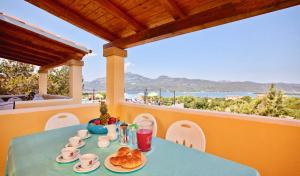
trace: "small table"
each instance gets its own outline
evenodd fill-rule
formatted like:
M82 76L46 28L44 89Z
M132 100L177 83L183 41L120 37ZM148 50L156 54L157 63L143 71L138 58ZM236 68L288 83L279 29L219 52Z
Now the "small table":
M98 135L92 135L92 137L85 140L86 145L80 149L81 154L90 153L97 154L100 158L101 166L96 170L85 175L97 176L101 175L106 176L124 175L133 176L181 176L185 175L192 176L242 176L259 176L259 173L255 169L203 152L185 147L156 137L153 139L152 150L146 154L148 160L145 166L139 170L130 173L124 174L115 173L105 168L104 163L105 158L111 154L116 152L120 146L117 141L111 143L109 147L104 149L98 148L97 143ZM86 125L80 125L53 130L17 138L13 139L9 148L7 174L10 176L36 176L45 175L49 176L74 175L81 175L74 172L72 168L77 161L66 164L60 164L55 161L56 156L60 153L60 151L68 141L68 139L76 134L77 130L85 129Z

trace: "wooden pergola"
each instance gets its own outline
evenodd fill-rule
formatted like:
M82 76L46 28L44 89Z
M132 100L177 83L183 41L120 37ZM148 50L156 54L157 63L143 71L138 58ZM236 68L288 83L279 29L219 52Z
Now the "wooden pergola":
M274 11L286 8L300 4L300 0L53 0L49 1L31 0L26 0L34 5L51 13L101 38L109 42L108 44L104 45L105 48L113 46L123 49L162 39L179 35L243 19Z
M26 1L59 17L109 42L103 46L103 54L107 59L107 78L106 87L108 104L113 108L112 112L117 111L118 104L124 101L124 59L127 55L126 49L135 46L183 34L208 28L243 19L294 6L300 5L300 0L106 0L53 0L49 1L31 0Z
M39 94L47 94L47 77L48 69L61 65L70 65L70 95L76 99L77 92L82 90L76 87L82 86L81 79L79 83L76 78L81 77L81 68L83 65L82 58L91 51L86 48L52 33L46 31L21 20L2 13L0 13L0 57L7 59L40 66L39 75ZM81 100L81 96L77 98ZM80 69L76 68L80 66Z
M45 68L49 68L57 66L62 64L66 62L71 59L80 60L90 51L84 47L77 44L52 33L46 31L13 17L0 13L0 57L35 65L41 66Z

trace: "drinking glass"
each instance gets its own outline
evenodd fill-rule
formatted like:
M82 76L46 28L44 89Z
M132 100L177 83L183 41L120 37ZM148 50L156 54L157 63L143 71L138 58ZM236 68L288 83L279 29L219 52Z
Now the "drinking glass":
M152 137L153 127L153 122L149 120L143 120L141 121L136 123L138 127L137 134L137 139L138 149L143 152L146 152L151 150Z

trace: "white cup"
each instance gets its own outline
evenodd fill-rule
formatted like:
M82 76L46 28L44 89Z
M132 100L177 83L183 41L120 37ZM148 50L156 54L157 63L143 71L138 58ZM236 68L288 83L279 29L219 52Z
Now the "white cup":
M69 138L69 142L72 147L77 147L81 141L81 138L77 136L76 136Z
M82 138L84 138L88 136L88 130L84 130L86 129L82 130L79 130L77 133L78 136Z
M98 144L97 142L98 146L98 147L103 148L109 147L107 146L110 144L109 140L110 140L109 136L99 136L98 139Z
M66 147L67 148L63 148L61 151L61 154L64 160L65 159L70 159L74 158L79 151L79 150L74 147Z
M98 160L99 158L97 155L93 154L83 154L85 155L81 155L79 159L80 160L80 164L83 169L92 167Z

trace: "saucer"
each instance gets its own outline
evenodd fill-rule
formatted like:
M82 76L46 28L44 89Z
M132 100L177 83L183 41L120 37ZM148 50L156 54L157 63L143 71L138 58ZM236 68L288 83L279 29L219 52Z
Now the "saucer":
M90 172L96 169L100 166L100 162L98 160L94 165L88 168L81 168L80 162L76 163L73 167L73 170L78 173L85 173Z
M64 159L62 156L62 154L59 154L56 158L56 162L61 163L68 163L78 160L80 155L80 154L79 150L78 152L75 153L77 153L75 157L73 158L68 159Z
M92 136L89 132L88 135L85 137L81 138L82 140L90 138ZM81 136L76 135L79 137Z
M77 145L79 146L71 146L70 143L66 144L65 147L71 147L80 148L84 146L86 144L84 143L86 142L82 141Z

